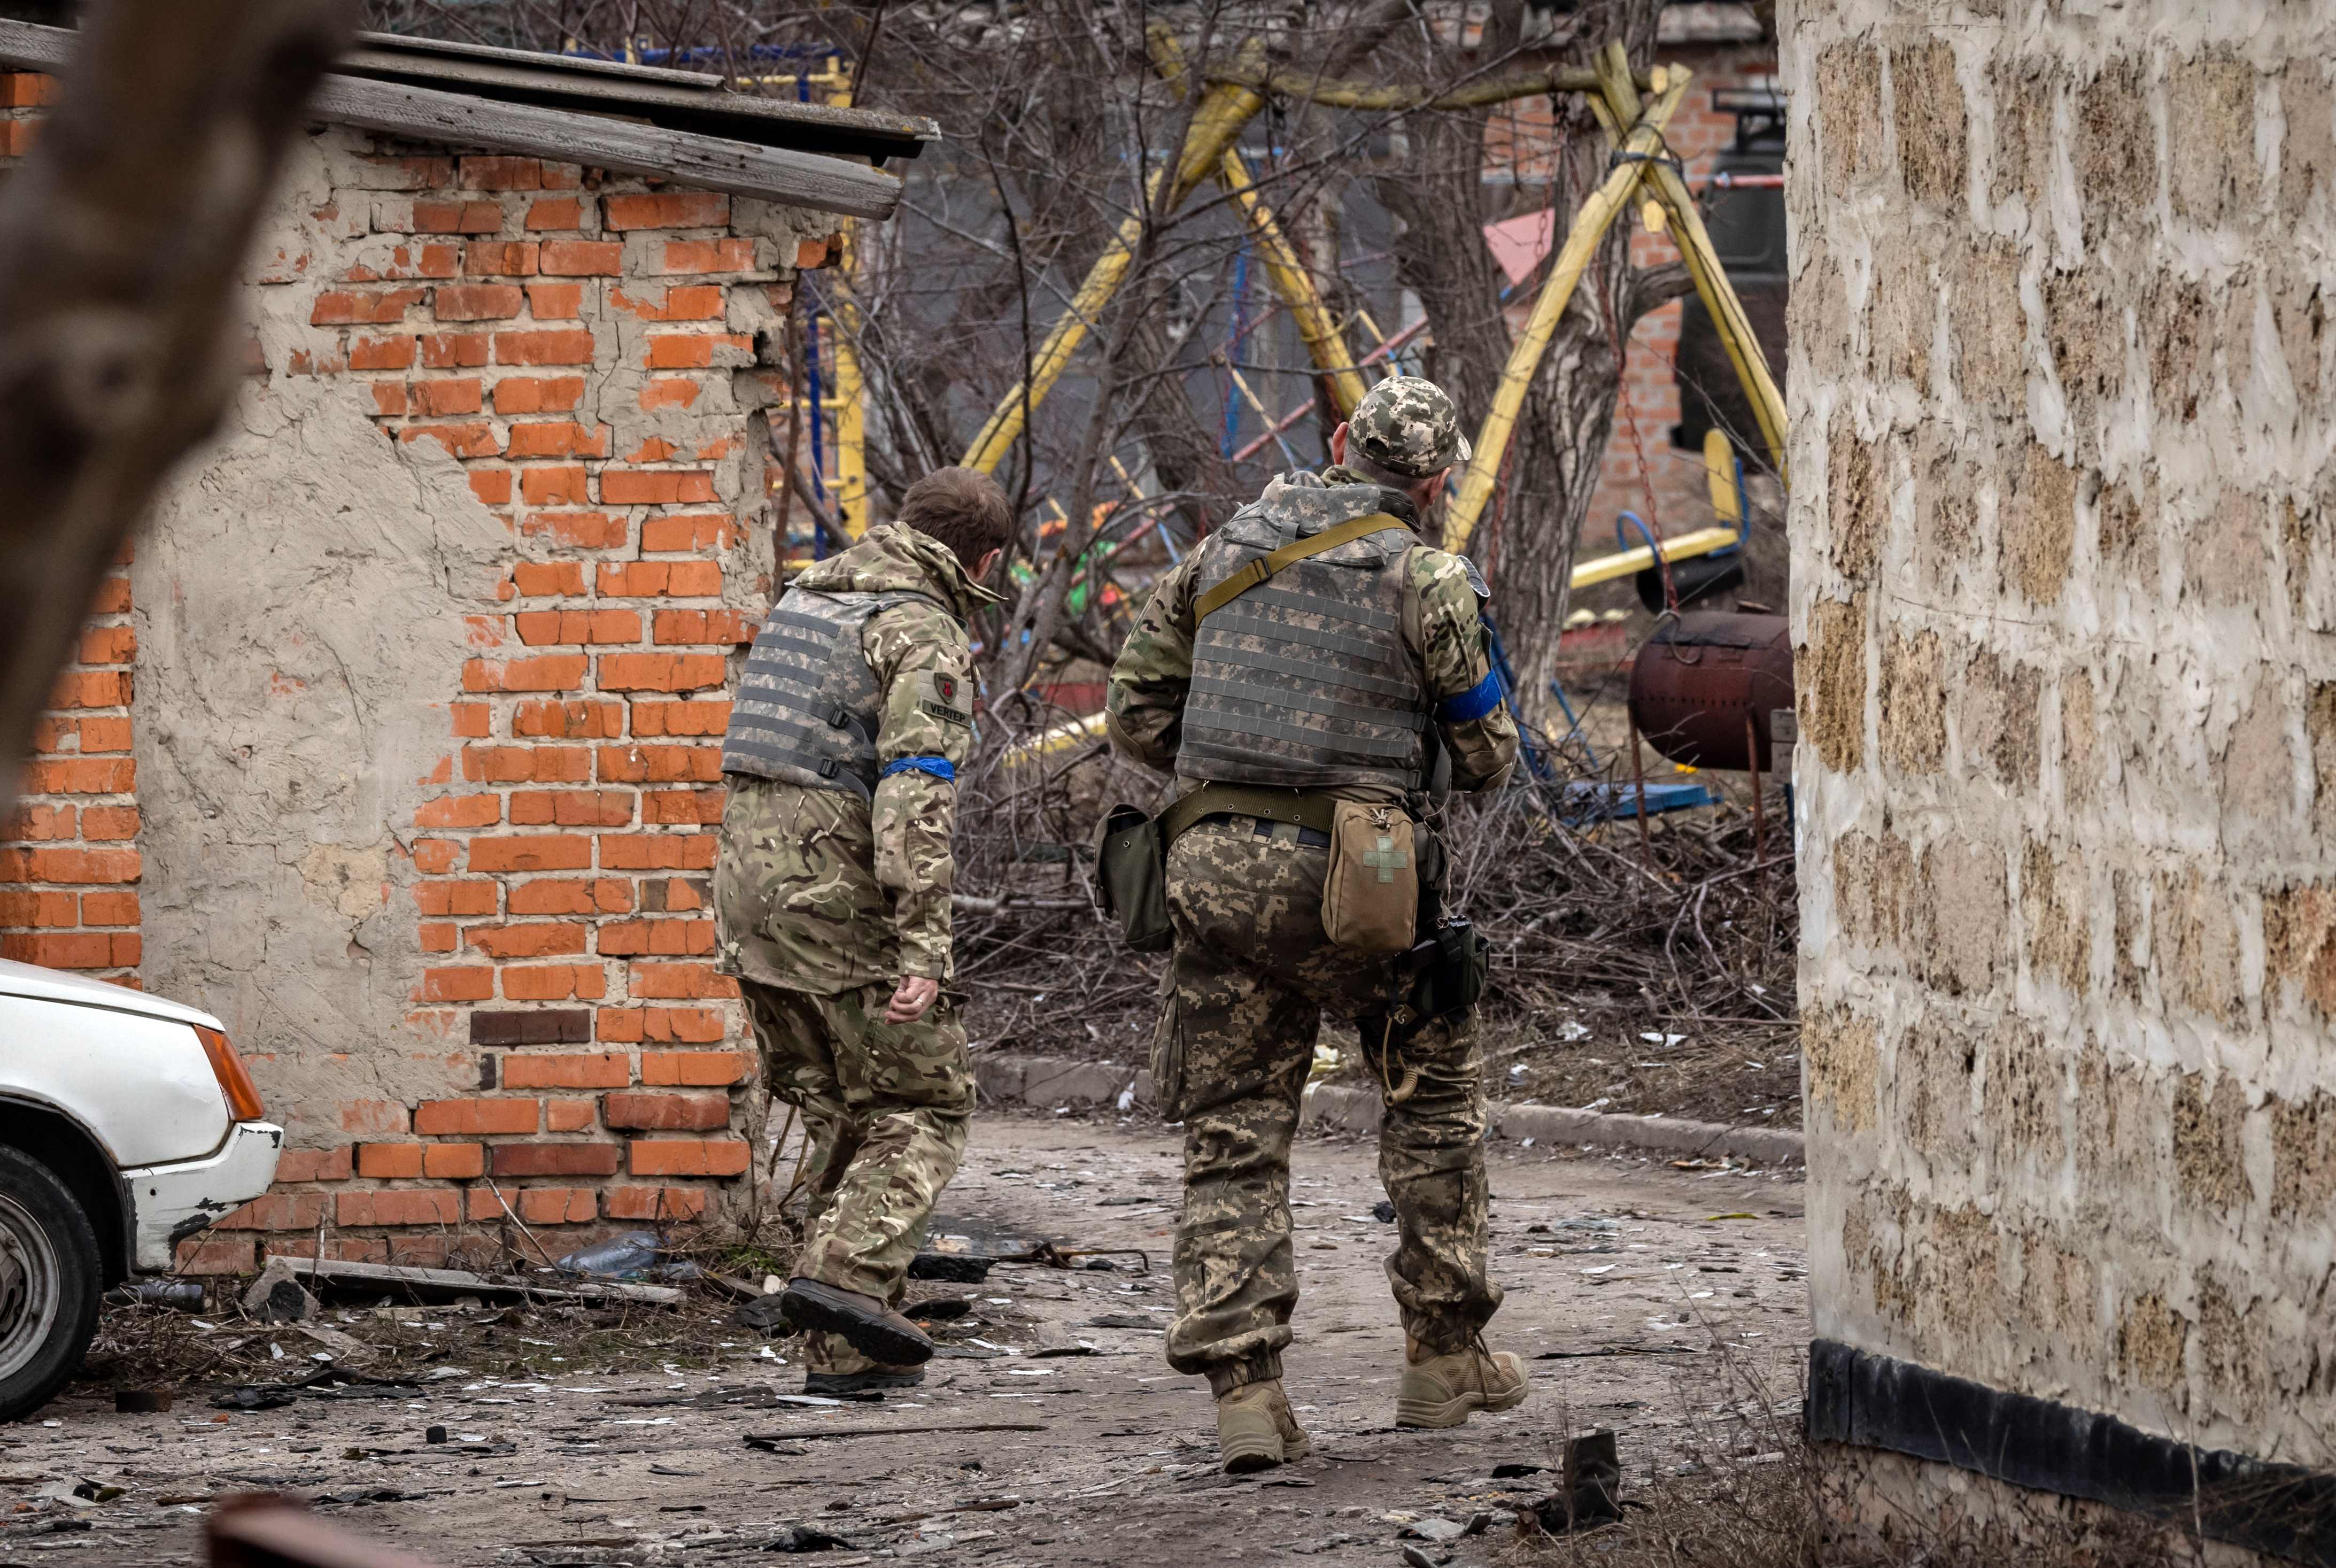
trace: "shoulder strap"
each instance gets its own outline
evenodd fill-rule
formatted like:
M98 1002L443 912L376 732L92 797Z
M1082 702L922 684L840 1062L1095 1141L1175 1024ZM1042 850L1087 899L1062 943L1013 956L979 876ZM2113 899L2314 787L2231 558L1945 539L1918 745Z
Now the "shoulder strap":
M1253 560L1199 597L1195 608L1196 623L1292 564L1359 538L1404 524L1391 514L1382 512L1354 519L1304 539L1293 541Z

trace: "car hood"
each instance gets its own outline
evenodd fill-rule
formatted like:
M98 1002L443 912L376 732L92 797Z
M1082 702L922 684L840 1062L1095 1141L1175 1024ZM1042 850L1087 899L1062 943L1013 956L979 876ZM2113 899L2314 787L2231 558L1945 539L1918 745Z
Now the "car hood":
M73 1005L93 1007L219 1029L223 1027L215 1017L196 1008L119 986L71 973L9 960L0 960L0 994Z

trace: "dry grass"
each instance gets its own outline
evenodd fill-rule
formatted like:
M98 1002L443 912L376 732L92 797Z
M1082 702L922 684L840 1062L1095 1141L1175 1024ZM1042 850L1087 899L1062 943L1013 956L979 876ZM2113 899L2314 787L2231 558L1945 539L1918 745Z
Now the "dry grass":
M1599 1568L2195 1568L2205 1560L2195 1540L2180 1529L2095 1506L1965 1477L1994 1513L1977 1521L1959 1512L1927 1517L1891 1505L1851 1466L1876 1456L1810 1445L1803 1438L1800 1388L1782 1389L1741 1348L1716 1339L1710 1352L1674 1377L1667 1410L1684 1417L1676 1437L1650 1428L1621 1430L1625 1520L1572 1534L1552 1534L1525 1514L1495 1557L1508 1568L1597 1564ZM1883 1466L1904 1465L1893 1456L1880 1456Z
M1664 1478L1627 1495L1644 1503L1622 1523L1569 1536L1523 1527L1498 1557L1511 1568L1588 1564L1611 1568L2193 1568L2205 1560L2194 1538L2136 1517L2072 1507L2058 1498L2020 1499L2005 1516L1977 1523L1945 1524L1900 1512L1866 1532L1844 1530L1834 1522L1856 1512L1841 1505L1843 1489L1796 1433L1779 1457L1758 1465L1722 1460L1707 1475Z

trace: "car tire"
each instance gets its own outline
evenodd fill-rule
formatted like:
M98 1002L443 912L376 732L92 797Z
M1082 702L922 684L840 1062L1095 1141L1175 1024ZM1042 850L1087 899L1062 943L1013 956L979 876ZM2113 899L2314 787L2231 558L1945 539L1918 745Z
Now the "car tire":
M0 1422L16 1419L44 1406L76 1370L95 1331L101 1295L99 1246L89 1216L63 1182L44 1165L16 1149L0 1144Z

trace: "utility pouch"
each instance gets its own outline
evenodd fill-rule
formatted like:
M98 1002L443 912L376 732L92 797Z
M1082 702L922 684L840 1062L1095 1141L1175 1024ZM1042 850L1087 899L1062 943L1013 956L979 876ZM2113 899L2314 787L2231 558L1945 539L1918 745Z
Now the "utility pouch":
M1402 952L1413 947L1420 894L1413 822L1398 806L1339 800L1333 816L1329 871L1324 884L1321 916L1327 938L1335 946L1369 952Z
M1137 952L1165 951L1173 944L1166 896L1165 837L1161 822L1127 804L1112 807L1096 828L1095 884L1095 897L1105 913L1118 921L1127 948Z
M1482 994L1488 973L1490 944L1465 918L1443 920L1435 932L1410 950L1409 961L1414 969L1413 986L1401 1011L1409 1016L1399 1020L1411 1027L1436 1018L1460 1014L1474 1007Z

